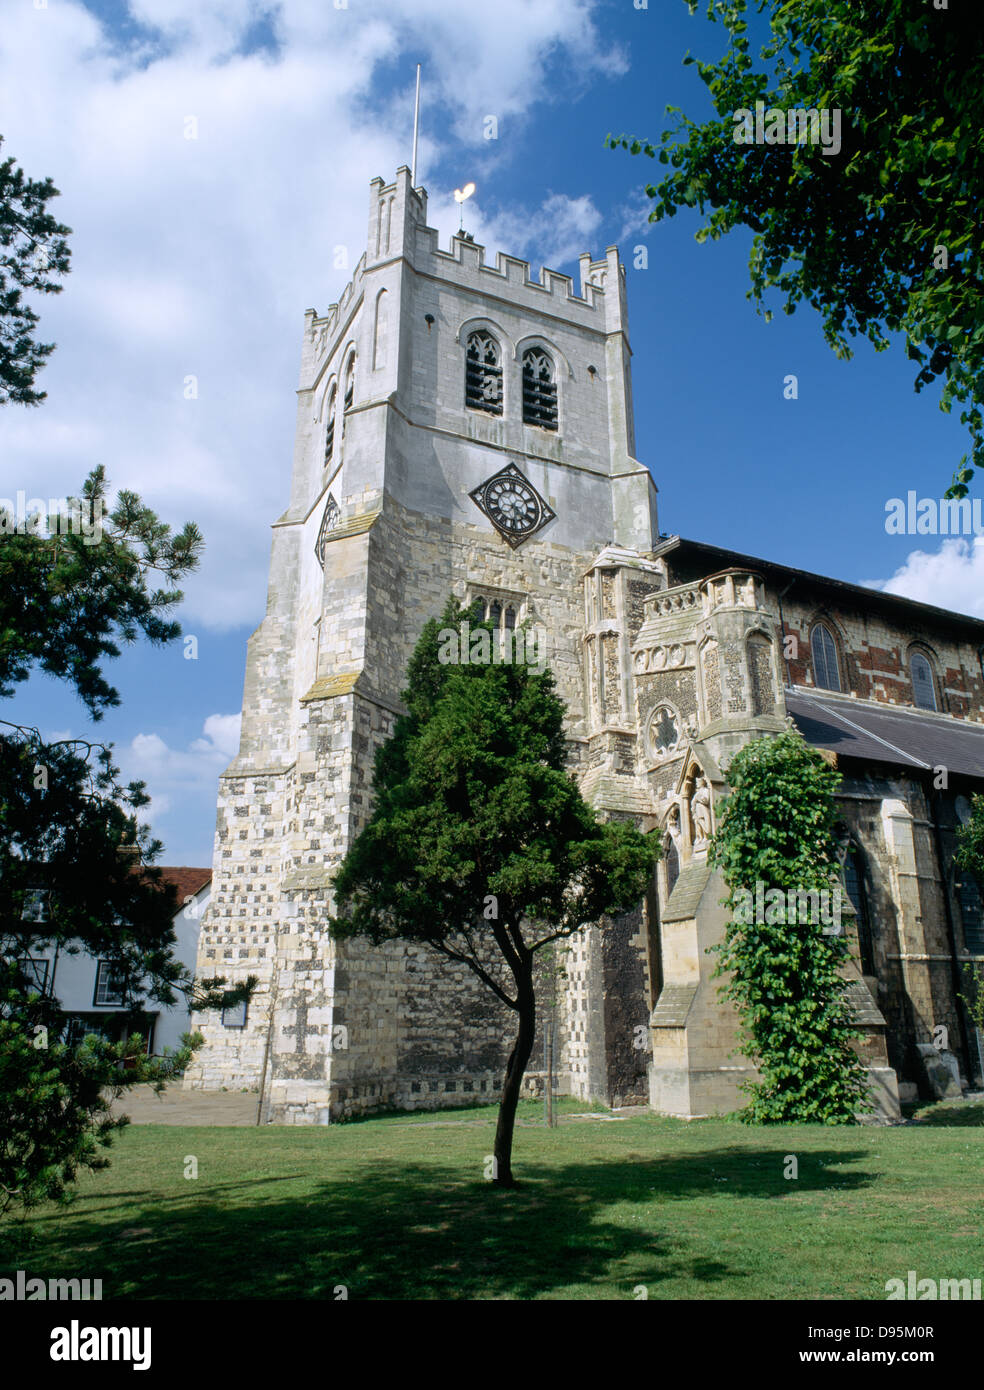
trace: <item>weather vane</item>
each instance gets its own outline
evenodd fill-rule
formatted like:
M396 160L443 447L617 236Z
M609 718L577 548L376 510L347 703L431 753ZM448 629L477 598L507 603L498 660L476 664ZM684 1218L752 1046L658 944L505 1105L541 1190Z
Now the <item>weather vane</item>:
M474 194L476 190L476 186L474 182L467 182L463 188L454 190L454 195L455 201L459 204L460 212L459 232L463 232L463 205L466 200Z

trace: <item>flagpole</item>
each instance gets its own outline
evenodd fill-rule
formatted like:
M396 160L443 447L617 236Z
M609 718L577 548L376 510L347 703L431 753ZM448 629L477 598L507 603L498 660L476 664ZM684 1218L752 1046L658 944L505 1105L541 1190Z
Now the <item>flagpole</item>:
M416 73L416 87L413 136L413 147L411 171L411 188L416 187L416 179L418 144L421 66L418 62Z

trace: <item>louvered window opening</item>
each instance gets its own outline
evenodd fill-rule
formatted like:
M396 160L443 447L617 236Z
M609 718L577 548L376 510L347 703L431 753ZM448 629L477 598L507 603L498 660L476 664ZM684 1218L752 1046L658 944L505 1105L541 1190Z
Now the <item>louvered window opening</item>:
M498 343L489 333L479 332L469 336L466 358L465 407L501 416L503 408L502 369Z
M557 387L553 377L553 369L551 361L547 354L539 351L528 351L523 357L523 422L549 430L556 430L558 426Z
M326 465L331 461L334 449L336 393L333 388L330 403L328 409L328 418L324 461Z

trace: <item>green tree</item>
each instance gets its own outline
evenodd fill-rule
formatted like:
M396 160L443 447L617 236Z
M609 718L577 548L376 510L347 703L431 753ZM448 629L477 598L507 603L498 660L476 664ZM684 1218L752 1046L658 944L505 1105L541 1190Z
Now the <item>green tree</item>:
M34 389L36 376L55 346L37 342L33 333L40 319L24 298L25 291L35 294L56 294L63 289L57 279L69 272L70 254L66 238L71 229L59 223L47 210L48 201L59 195L51 180L33 181L9 157L0 162L0 406L9 402L38 405L47 395Z
M26 1212L45 1200L66 1201L81 1169L96 1170L107 1166L108 1160L100 1151L109 1147L115 1134L129 1123L127 1115L113 1113L112 1106L136 1082L148 1082L160 1093L173 1072L183 1068L202 1039L198 1034L184 1034L180 1050L168 1057L146 1058L143 1039L137 1032L118 1044L92 1034L72 1048L60 1040L61 1016L56 1000L32 987L14 961L3 955L0 959L0 1218L15 1208Z
M494 1182L503 1187L514 1186L511 1155L516 1106L535 1035L534 961L538 952L589 922L630 909L643 896L655 850L631 824L598 822L567 769L562 707L550 672L526 664L442 662L441 630L456 629L469 614L451 599L440 621L428 621L411 659L403 698L407 711L374 758L374 812L342 861L333 882L337 911L330 928L335 939L363 936L375 944L400 940L426 944L446 958L464 963L517 1017L517 1035L506 1068L494 1145Z
M656 141L609 135L607 145L654 157L673 171L645 191L655 201L650 220L658 221L684 208L712 209L696 239L717 239L741 225L753 231L750 296L761 311L766 294L777 290L789 315L803 299L821 313L825 339L841 358L851 357L850 339L862 335L882 351L893 334L903 334L908 357L918 363L915 390L942 378L941 409L961 403L960 421L970 430L971 452L960 461L947 496L966 497L974 467L984 467L984 287L978 204L984 177L984 139L978 109L984 78L984 31L976 5L955 0L944 11L916 0L861 4L853 0L707 0L707 17L726 26L729 44L719 61L697 61L697 70L709 93L717 117L697 123L673 107L681 122ZM820 143L736 143L737 112L753 110L759 100L768 109L839 112L842 120L840 150L826 155ZM769 37L755 56L748 11L767 14ZM687 0L693 15L700 0Z
M109 1112L109 1099L141 1079L160 1087L171 1070L184 1065L196 1040L186 1035L179 1053L170 1059L145 1060L139 1035L116 1045L92 1037L76 1048L58 1040L62 1025L58 1002L31 980L29 961L40 946L76 954L83 950L110 962L121 984L124 1022L137 1025L147 998L171 1006L180 991L194 1007L207 1008L249 997L256 977L229 991L221 978L196 982L174 957L176 895L151 865L162 849L137 818L148 799L141 783L120 784L110 747L81 740L43 741L37 730L0 720L0 1088L0 1214L50 1198L66 1198L80 1169L105 1166L99 1152L126 1120ZM123 491L107 513L105 472L97 467L64 518L19 518L0 510L0 697L7 697L34 672L43 672L73 687L94 721L120 700L100 665L138 637L165 644L181 634L169 613L182 597L174 583L197 566L203 538L190 522L177 535L131 492ZM38 319L23 293L56 294L69 267L68 229L55 221L45 206L58 193L49 180L33 182L8 159L0 164L0 404L38 405L44 398L33 381L54 347L33 338Z
M188 522L176 536L132 491L121 491L110 509L104 468L98 466L88 475L78 499L69 499L66 520L30 519L26 524L6 510L0 513L0 697L6 697L36 669L72 685L94 720L101 719L106 709L119 704L119 694L105 681L100 662L120 655L120 645L142 636L157 646L178 638L181 626L168 616L184 595L173 584L197 568L203 543L198 526ZM168 588L151 587L163 579Z
M838 887L834 792L841 778L797 733L751 741L734 756L728 772L730 791L712 843L711 860L720 866L730 892L726 902L731 917L722 943L712 949L720 955L715 975L731 973L721 992L734 1003L739 1016L741 1047L759 1069L760 1080L743 1084L751 1102L740 1114L748 1123L818 1122L850 1124L867 1104L866 1070L851 1045L862 1033L850 1020L842 970L850 953L845 935L826 932L817 900L790 900L789 894L830 892Z
M221 978L198 981L174 958L176 894L152 865L162 848L137 817L148 799L142 783L121 784L110 747L82 739L45 742L37 730L0 720L0 1212L68 1196L79 1169L104 1166L99 1154L126 1119L109 1113L109 1099L141 1080L161 1086L171 1070L184 1065L194 1040L187 1036L179 1053L170 1059L143 1059L138 1029L146 1001L173 1006L181 993L194 1008L214 1008L249 996L256 979L227 991ZM168 612L182 597L172 582L196 567L202 544L197 528L188 524L177 536L132 494L122 493L103 524L59 534L33 524L18 534L15 518L0 512L0 695L8 696L35 670L68 683L95 721L120 698L103 676L101 663L139 635L156 644L174 640L181 631ZM132 1032L126 1043L90 1039L75 1047L60 1041L61 1019L57 1001L36 988L21 964L49 946L67 953L84 952L110 962L124 999L118 1017ZM105 498L105 478L97 468L82 488L86 516L94 523ZM155 574L172 587L155 588Z

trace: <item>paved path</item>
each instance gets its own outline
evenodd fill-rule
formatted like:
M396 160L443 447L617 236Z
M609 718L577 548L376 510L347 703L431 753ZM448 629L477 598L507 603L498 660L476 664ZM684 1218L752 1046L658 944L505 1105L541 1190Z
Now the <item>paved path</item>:
M116 1103L113 1112L128 1114L135 1125L148 1123L196 1126L255 1126L258 1100L258 1093L186 1091L176 1084L169 1086L161 1096L156 1096L149 1085L136 1086Z

